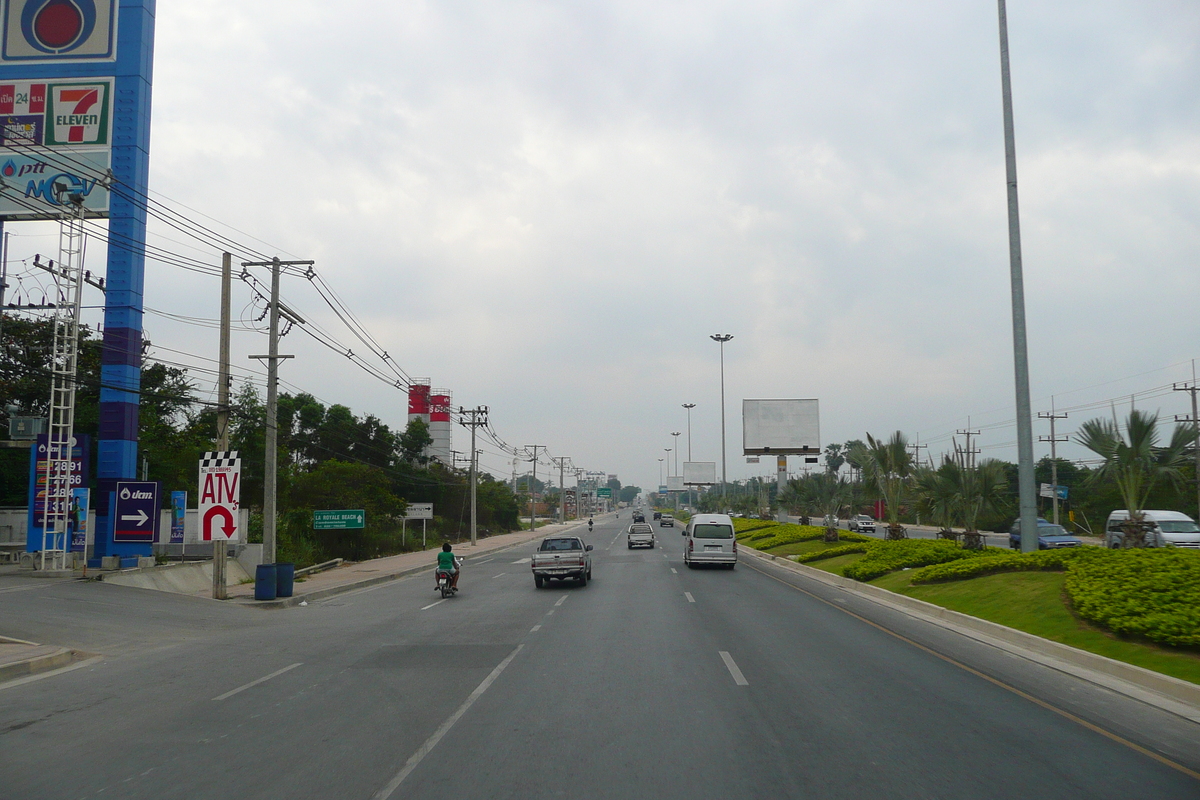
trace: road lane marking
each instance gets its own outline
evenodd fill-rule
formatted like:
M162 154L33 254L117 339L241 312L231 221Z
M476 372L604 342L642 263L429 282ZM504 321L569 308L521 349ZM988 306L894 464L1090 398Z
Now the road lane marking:
M428 605L421 608L422 611L427 610L443 602L445 602L446 598L441 599L436 601Z
M494 578L493 579L501 577L507 574L508 573L501 573L492 577Z
M719 651L720 656L724 662L734 680L735 684L741 686L749 686L748 682L730 654L726 651Z
M531 632L535 632L539 630L542 626L539 624L534 626L531 630Z
M976 676L998 687L1008 691L1108 739L1146 756L1199 781L1200 773L1137 744L1056 706L982 672L870 620L846 608L839 607L815 594L756 567L746 564L752 569L795 590L805 594L822 603L826 604L910 645Z
M687 599L689 603L695 603L695 602L694 598L690 592L684 592L684 594Z
M92 665L102 660L104 656L94 656L78 662L56 669L38 673L33 675L15 679L0 684L0 690L7 689L52 677L68 672Z
M676 569L675 568L671 568L671 572L674 574L678 574Z
M555 603L555 607L558 607L562 605L569 596L570 595L564 595Z
M408 760L404 766L390 782L374 795L373 800L388 800L400 785L432 750L474 703L494 682L522 649L524 645L520 644L501 662L492 671L452 715L445 720L442 724Z
M521 564L530 562L532 560L529 558L524 558L511 562L514 564Z
M302 665L302 661L290 665L232 690L212 699L215 701L220 701L260 684L272 679Z
M548 611L545 616L549 616L554 614L556 610L552 609Z

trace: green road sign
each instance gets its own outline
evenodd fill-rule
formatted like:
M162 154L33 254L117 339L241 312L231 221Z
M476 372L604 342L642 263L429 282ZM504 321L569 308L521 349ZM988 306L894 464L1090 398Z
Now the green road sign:
M611 487L602 487L597 489L597 497L610 498L612 497L612 491Z
M363 529L365 522L365 510L313 510L313 529L318 530L345 529Z

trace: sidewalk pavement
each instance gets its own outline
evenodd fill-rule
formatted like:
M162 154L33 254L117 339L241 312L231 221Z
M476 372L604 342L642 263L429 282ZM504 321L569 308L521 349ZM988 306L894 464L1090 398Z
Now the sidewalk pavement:
M418 572L429 571L431 580L437 550L429 550L401 554L345 565L329 570L297 578L292 597L266 601L254 601L254 583L229 586L227 592L228 601L259 608L285 608L390 581ZM521 531L478 539L474 548L468 542L454 545L454 552L461 557L469 559L515 547L555 533L567 531L586 525L585 521L573 521L563 524L552 524L539 527L534 531ZM211 590L193 593L196 597L211 597Z

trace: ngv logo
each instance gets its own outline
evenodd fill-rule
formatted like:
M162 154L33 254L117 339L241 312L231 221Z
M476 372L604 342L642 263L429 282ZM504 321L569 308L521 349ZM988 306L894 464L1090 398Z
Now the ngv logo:
M152 492L144 491L140 490L132 491L126 487L122 489L120 496L122 500L151 500L155 497Z
M87 198L98 183L97 181L85 179L70 173L59 173L41 181L30 180L25 191L25 197L39 198L52 205L64 205L71 201L71 196L77 196L82 199Z

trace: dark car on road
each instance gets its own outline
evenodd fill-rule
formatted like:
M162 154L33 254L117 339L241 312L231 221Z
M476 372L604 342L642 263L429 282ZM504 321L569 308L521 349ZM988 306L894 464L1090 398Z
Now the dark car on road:
M1042 518L1037 519L1038 550L1054 549L1068 547L1077 547L1083 544L1082 540L1069 534L1061 525L1056 525ZM1009 544L1011 549L1020 550L1021 544L1020 519L1018 518L1010 529Z

